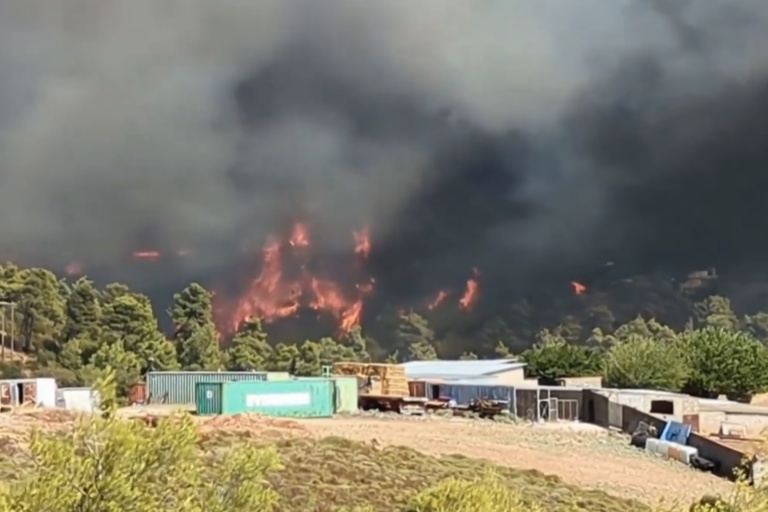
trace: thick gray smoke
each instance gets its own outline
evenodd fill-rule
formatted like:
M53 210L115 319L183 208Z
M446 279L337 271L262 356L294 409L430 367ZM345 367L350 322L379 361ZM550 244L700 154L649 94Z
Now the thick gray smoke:
M0 250L16 257L37 257L63 265L72 258L107 267L139 248L195 248L199 254L185 263L200 271L228 264L244 238L258 241L299 217L311 219L317 243L328 253L350 252L352 229L370 224L380 249L372 264L404 286L448 272L467 272L472 265L523 275L550 265L635 254L637 261L661 261L684 254L682 234L693 240L692 255L722 250L721 241L744 240L743 230L768 220L768 159L766 71L768 67L768 5L762 0L719 2L494 0L474 4L465 0L304 1L300 0L0 0Z

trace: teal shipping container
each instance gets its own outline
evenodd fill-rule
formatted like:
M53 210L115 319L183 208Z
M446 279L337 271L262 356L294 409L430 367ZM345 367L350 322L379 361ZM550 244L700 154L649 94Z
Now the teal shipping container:
M336 376L331 379L334 383L335 389L335 412L340 413L352 413L358 411L359 391L359 385L358 378L354 376Z
M280 381L291 380L292 376L287 372L266 372L266 380L271 381Z
M197 384L195 390L197 413L203 415L224 414L255 413L278 417L329 417L333 415L334 407L334 383L329 380L297 380L283 381L237 381L208 383L202 382Z
M146 374L147 394L156 404L165 398L166 403L178 405L195 403L196 384L200 382L258 381L265 381L267 372L221 372L199 371L170 371L166 372L150 372Z

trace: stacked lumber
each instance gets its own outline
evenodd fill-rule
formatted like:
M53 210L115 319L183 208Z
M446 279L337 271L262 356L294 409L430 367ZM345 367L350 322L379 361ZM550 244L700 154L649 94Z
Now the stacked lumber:
M347 362L333 363L333 375L356 376L361 380L364 393L371 395L394 396L410 396L409 389L404 367L394 364Z

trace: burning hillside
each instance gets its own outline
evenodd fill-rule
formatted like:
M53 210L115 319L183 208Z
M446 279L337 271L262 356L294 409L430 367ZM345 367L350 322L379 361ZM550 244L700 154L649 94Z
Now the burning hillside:
M350 236L349 259L344 274L339 278L320 274L313 269L312 243L308 223L296 222L289 236L283 238L271 237L263 247L257 274L237 297L229 297L219 291L216 295L216 308L219 326L225 332L233 332L243 320L256 315L267 322L296 315L302 309L309 309L335 318L340 332L347 332L360 322L366 299L376 293L376 279L367 274L366 263L372 249L372 242L367 228L352 232ZM470 309L474 304L478 295L477 269L474 269L473 277L467 281L466 288L459 294L457 305L463 309ZM447 301L450 292L440 289L426 307L433 309Z

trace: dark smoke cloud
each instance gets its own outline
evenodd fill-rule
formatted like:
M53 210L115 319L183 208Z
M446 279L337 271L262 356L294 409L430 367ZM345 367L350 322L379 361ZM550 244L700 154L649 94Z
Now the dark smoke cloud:
M114 269L131 250L153 246L198 248L198 256L185 263L193 274L229 265L242 239L259 240L300 216L311 220L320 251L333 255L351 250L350 230L371 224L378 250L372 262L377 275L386 274L390 289L404 295L446 276L464 280L474 265L488 275L523 281L543 272L569 272L608 258L649 268L674 263L740 262L768 255L762 226L768 222L768 203L763 201L768 165L766 53L768 5L756 0L738 2L548 1L496 0L475 5L459 0L428 1L268 0L133 0L0 0L0 249L21 257L38 257L62 266L73 258Z

